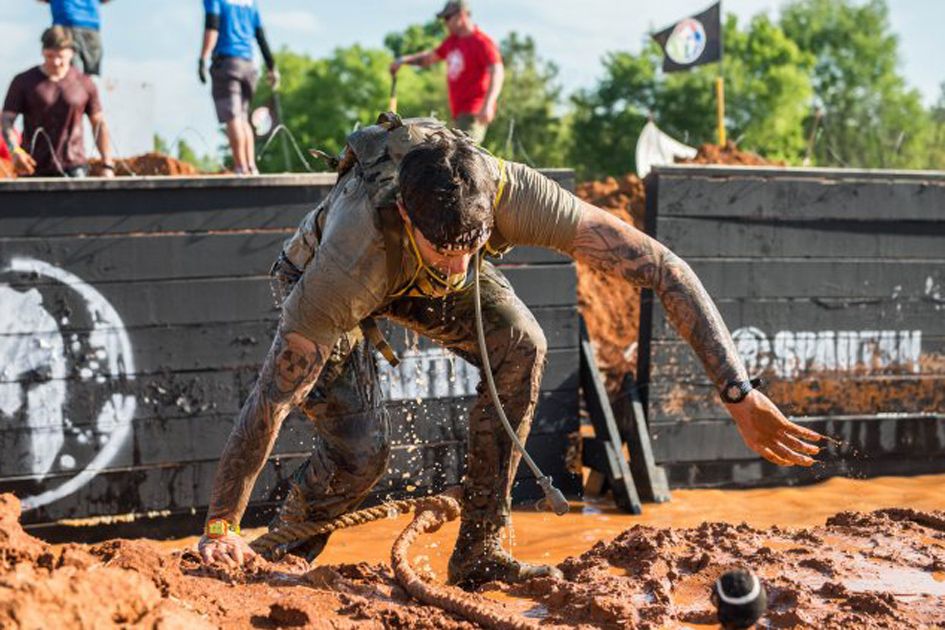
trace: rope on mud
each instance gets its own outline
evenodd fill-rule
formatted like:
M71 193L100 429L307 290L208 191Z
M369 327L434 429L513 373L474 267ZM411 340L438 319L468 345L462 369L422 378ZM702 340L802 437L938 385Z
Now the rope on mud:
M272 553L277 547L300 541L307 540L315 536L366 523L408 513L418 504L430 501L430 498L424 497L390 502L345 514L330 520L306 522L291 525L267 532L251 542L250 547L256 552L268 557L272 557Z
M459 590L441 587L424 581L410 566L408 555L409 548L420 534L434 532L447 522L458 518L460 511L459 502L453 497L445 494L427 500L426 505L418 508L413 521L397 538L392 548L391 557L392 566L398 581L411 596L427 605L433 605L486 627L501 630L532 630L539 627L536 622L513 615L503 615L487 604L482 599Z

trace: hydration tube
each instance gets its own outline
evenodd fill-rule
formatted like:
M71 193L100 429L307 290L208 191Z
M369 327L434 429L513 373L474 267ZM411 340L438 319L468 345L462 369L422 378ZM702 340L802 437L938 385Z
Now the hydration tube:
M512 427L505 413L495 385L485 339L482 314L480 287L480 270L481 256L477 254L473 262L474 266L474 285L475 319L477 334L482 366L489 392L495 408L504 427L514 446L521 454L524 460L534 475L544 494L544 499L538 503L550 506L554 513L560 516L566 514L569 510L568 502L561 491L554 486L550 477L544 475L529 455Z

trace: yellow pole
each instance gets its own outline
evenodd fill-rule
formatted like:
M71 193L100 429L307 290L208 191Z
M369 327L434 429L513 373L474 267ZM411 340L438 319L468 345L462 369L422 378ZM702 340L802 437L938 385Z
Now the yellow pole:
M726 143L726 131L724 119L725 113L724 84L724 80L722 76L718 76L716 80L717 110L717 133L719 146L724 146Z

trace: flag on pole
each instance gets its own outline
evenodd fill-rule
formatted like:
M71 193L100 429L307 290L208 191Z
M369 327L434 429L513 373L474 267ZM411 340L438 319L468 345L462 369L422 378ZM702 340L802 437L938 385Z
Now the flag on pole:
M722 52L721 37L721 2L717 2L713 6L699 14L686 18L651 36L663 49L664 53L663 72L672 72L684 70L700 65L720 61Z

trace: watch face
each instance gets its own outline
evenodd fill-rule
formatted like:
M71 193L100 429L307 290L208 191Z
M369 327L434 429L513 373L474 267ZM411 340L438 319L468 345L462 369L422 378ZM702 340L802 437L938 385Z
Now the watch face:
M729 386L726 392L728 398L732 400L738 400L741 394L741 388L737 385L734 384Z

